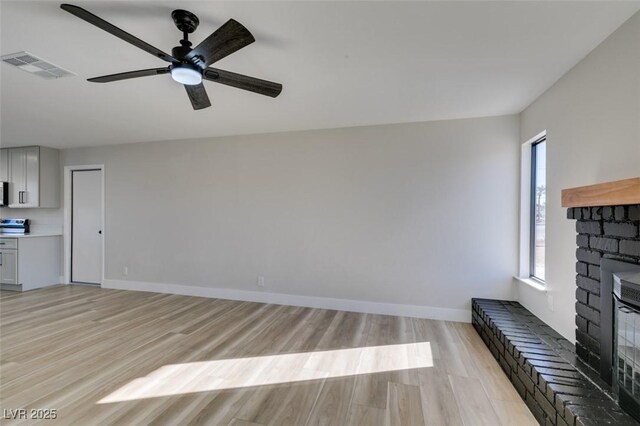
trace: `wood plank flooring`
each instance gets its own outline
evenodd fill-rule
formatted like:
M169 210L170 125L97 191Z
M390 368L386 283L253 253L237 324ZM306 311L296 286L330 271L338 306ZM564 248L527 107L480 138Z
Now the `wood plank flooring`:
M7 417L6 410L27 409L27 419L2 419L1 424L34 424L30 409L56 409L56 420L41 420L42 424L69 424L238 425L533 425L537 423L470 324L151 293L121 291L82 286L57 286L24 293L0 292L0 413Z

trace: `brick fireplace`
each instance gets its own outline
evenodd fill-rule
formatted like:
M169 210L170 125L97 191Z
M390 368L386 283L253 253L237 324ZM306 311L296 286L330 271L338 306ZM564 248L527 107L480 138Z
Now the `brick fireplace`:
M603 298L611 299L611 288L607 287L606 292L603 291L601 279L601 264L604 259L613 259L630 264L640 265L640 204L625 206L576 207L567 209L567 218L576 220L576 261L576 338L576 354L596 371L601 371L601 357L612 360L601 351L601 336L611 338L612 334L602 330L602 326L612 327L611 301ZM603 311L607 314L608 318L603 318Z
M636 360L640 354L640 177L626 180L565 190L562 194L563 207L567 207L567 218L576 220L576 294L575 311L576 336L575 354L609 386L621 407L640 421L640 359Z

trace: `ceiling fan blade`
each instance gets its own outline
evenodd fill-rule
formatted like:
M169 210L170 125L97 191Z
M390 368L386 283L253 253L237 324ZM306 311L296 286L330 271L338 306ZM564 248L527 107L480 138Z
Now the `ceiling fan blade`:
M116 81L134 78L150 76L167 74L171 71L168 67L166 68L157 68L141 70L120 73L114 74L91 78L88 79L89 82L103 83Z
M196 85L184 85L194 110L197 110L209 107L211 104L205 89L202 83Z
M155 56L168 62L178 62L174 57L141 40L95 15L80 7L68 4L61 4L60 7L64 10L86 21L139 48Z
M254 42L255 40L252 34L241 24L233 19L230 19L213 33L204 40L187 55L187 59L196 62L203 68L207 67L234 52Z
M207 68L204 73L204 78L207 80L234 87L275 98L282 92L282 85L280 84L240 74L213 68Z

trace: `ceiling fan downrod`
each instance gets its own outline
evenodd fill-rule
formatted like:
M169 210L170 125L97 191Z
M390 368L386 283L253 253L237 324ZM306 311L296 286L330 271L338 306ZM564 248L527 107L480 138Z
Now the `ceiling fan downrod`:
M172 55L182 61L191 50L192 43L188 40L188 35L196 30L199 24L199 20L196 15L188 11L180 9L172 11L171 16L176 26L183 34L183 39L180 40L180 46L177 46L172 49Z

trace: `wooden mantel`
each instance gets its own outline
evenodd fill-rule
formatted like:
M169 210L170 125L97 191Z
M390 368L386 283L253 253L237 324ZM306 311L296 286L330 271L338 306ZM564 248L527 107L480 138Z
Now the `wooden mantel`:
M592 185L565 189L561 191L562 202L562 206L567 208L576 207L611 206L621 205L640 204L640 177Z

